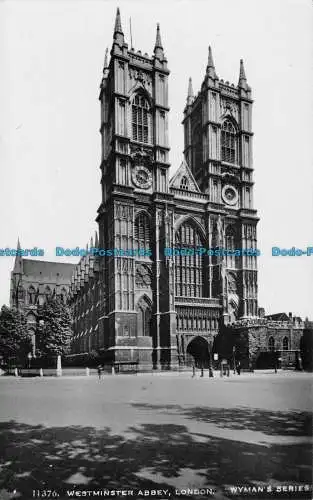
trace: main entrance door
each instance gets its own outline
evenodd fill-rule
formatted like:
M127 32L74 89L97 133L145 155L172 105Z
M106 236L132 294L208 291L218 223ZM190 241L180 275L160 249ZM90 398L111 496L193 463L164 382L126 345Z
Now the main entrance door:
M194 361L197 367L201 367L208 368L209 366L209 348L208 343L203 337L197 336L188 344L187 349L187 363L190 364Z

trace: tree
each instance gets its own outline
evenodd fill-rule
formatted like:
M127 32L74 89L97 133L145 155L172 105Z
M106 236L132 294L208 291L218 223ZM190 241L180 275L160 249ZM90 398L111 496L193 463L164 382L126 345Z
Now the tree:
M47 299L44 305L38 308L39 324L36 336L36 356L51 356L67 354L69 352L72 336L72 322L69 308L65 305L56 297L52 297Z
M32 351L32 345L31 336L28 332L26 319L23 313L15 308L9 308L4 305L0 312L0 354L6 363L11 358L16 358L17 361L25 361L28 353Z
M313 327L306 327L303 332L303 334L300 341L300 349L303 365L304 370L311 371L313 371Z

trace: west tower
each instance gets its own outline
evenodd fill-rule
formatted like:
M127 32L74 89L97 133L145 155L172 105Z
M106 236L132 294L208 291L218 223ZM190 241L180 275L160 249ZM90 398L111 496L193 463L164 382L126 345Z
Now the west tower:
M242 59L240 63L239 80L236 86L219 78L216 71L210 46L205 76L199 93L194 97L191 78L189 82L187 100L184 112L184 155L201 192L207 195L209 200L207 207L208 220L207 224L210 246L218 246L227 249L256 249L256 229L258 218L253 206L253 176L252 143L253 138L252 125L252 98L251 89L248 84ZM209 264L213 288L217 286L223 302L223 314L226 322L233 321L241 317L258 316L257 297L257 258L254 254L234 257L212 258Z
M168 80L169 72L162 44L159 24L157 25L156 38L152 57L128 47L124 37L119 9L116 16L110 62L106 53L100 90L101 116L101 140L102 144L101 169L102 202L98 211L100 248L119 250L119 256L107 255L101 258L101 279L104 289L104 312L101 327L105 341L104 347L110 351L113 359L118 360L160 363L170 359L170 337L176 322L172 319L174 304L170 305L169 290L171 282L171 267L160 257L161 245L171 245L171 232L166 225L172 216L172 197L168 192L169 159L168 120Z

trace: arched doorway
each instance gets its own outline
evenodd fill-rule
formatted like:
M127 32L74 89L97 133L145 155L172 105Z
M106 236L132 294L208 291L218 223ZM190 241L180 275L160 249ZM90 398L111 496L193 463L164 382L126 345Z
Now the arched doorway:
M202 367L207 368L209 367L209 348L208 343L203 337L197 336L188 344L187 349L187 364L191 364L194 360L196 366L200 368Z

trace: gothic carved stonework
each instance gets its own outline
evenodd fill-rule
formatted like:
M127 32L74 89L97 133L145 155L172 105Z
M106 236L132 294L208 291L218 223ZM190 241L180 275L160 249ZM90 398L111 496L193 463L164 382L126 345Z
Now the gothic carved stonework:
M139 264L136 267L136 276L135 280L137 288L150 288L152 283L151 272L147 265Z
M132 144L130 146L130 151L133 165L138 165L142 166L151 167L153 162L153 154L151 149L146 147L145 147Z
M115 204L114 207L114 217L117 219L125 219L130 221L133 220L133 209L131 206L122 204Z
M236 103L229 99L221 99L221 112L222 116L227 114L231 116L238 122L238 107Z
M237 279L235 275L232 272L228 274L228 292L231 293L237 293Z
M133 68L129 68L129 77L131 81L134 80L141 82L144 86L150 86L152 82L151 76L147 73L141 70L138 70Z

